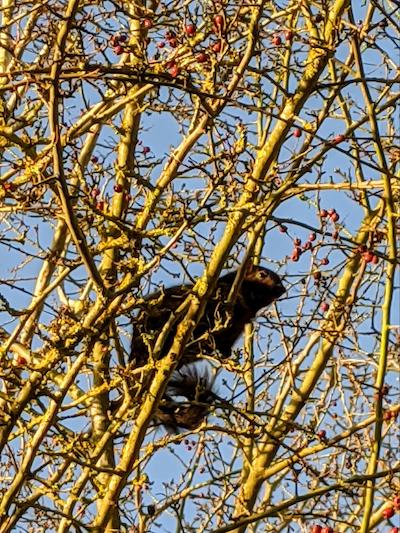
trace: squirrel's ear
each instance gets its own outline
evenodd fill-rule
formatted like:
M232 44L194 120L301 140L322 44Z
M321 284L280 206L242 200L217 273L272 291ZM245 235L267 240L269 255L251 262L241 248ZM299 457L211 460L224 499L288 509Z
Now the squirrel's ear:
M251 274L255 271L255 266L253 261L251 260L247 263L245 271L245 276L247 276Z

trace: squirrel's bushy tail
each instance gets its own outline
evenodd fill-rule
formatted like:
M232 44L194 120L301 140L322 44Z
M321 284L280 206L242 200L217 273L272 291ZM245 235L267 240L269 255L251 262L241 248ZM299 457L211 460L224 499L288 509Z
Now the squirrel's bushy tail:
M166 427L168 431L176 433L182 430L194 430L202 423L209 413L211 408L217 397L214 391L214 380L210 375L209 369L205 366L201 367L195 364L190 364L182 367L172 375L155 417L158 422Z

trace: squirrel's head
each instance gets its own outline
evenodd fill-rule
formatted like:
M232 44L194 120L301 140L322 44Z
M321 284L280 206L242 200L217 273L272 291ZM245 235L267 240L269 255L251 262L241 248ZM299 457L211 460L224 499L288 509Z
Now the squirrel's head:
M247 304L253 309L258 310L267 306L284 294L286 290L279 275L267 268L251 264L246 268L246 270L242 286L242 294L245 299Z

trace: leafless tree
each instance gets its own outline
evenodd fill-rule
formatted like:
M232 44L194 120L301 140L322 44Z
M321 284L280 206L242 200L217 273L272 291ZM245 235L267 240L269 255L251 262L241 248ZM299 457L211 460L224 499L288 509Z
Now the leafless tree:
M400 508L398 438L400 321L398 256L399 144L399 4L397 0L197 1L1 0L0 55L0 202L1 286L0 291L1 381L0 404L0 531L62 532L198 532L343 532L396 531L395 514ZM206 354L216 380L211 412L197 429L171 433L158 425L155 416L171 377L224 272L239 271L230 296L233 302L249 260L282 275L288 293L258 316L228 358ZM129 361L132 331L150 294L180 283L192 285L175 320L176 333L169 349L140 367ZM171 317L155 338L161 347L173 322Z

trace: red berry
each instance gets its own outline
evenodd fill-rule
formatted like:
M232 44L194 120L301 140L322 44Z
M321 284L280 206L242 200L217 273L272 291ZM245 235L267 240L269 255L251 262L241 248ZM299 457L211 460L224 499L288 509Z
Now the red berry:
M394 413L390 410L386 410L383 415L383 419L386 421L390 421L391 419L396 417Z
M142 151L143 149L143 154L145 154L145 155L150 152L150 147L146 146L143 146Z
M165 38L168 40L169 40L176 37L176 36L175 32L171 31L167 31L165 34Z
M382 514L385 519L388 519L394 516L395 512L394 508L392 507L388 507L383 510Z
M322 266L323 265L327 265L329 264L329 260L326 256L325 258L322 258L320 262Z
M280 225L279 227L279 231L282 233L286 233L287 231L287 227L283 225Z
M118 184L114 185L114 191L118 193L121 193L123 190L123 186L121 184Z
M208 60L208 56L203 52L200 52L196 57L198 63L204 63Z
M333 528L329 527L323 527L321 531L321 533L334 533L334 532Z
M308 241L312 242L316 240L316 234L313 232L309 235L308 240Z
M378 264L379 260L378 256L374 254L372 260L371 259L372 264Z
M320 213L320 217L322 218L326 218L328 215L328 213L326 209L321 209L319 215Z
M293 250L290 258L293 262L297 262L299 259L300 254L299 249L297 249L297 248Z
M312 245L310 241L306 241L303 245L303 247L302 245L303 250L308 250L312 248Z
M336 212L335 212L330 215L330 218L332 222L336 222L338 221L340 217L338 213Z
M222 47L221 41L216 41L212 46L212 48L213 52L218 53L221 51L221 47Z
M123 34L119 36L119 41L122 42L126 42L127 40L127 35L125 34Z
M361 245L359 245L357 249L357 252L361 254L367 251L367 246L363 244Z
M395 496L393 499L393 503L396 510L400 510L400 496Z
M337 135L333 138L332 143L333 144L335 145L340 143L343 142L346 138L345 136L341 134L342 135Z
M296 246L300 246L301 244L301 240L299 238L295 238L297 239L294 239L294 245Z
M170 75L174 78L178 76L180 73L180 68L178 66L174 65L169 70Z
M185 26L185 31L188 36L192 36L195 35L196 31L196 26L193 24L189 24Z
M399 533L399 528L397 527L393 527L390 531L389 533Z
M92 163L96 164L98 162L98 158L97 156L93 156L91 159Z
M317 281L321 279L322 275L320 271L315 271L313 274L313 278Z
M314 19L316 23L317 23L321 22L324 18L322 14L320 13L319 13L315 15Z
M100 192L99 188L95 187L91 192L91 196L94 198L96 198L100 193Z
M215 24L217 28L222 28L224 24L224 19L222 15L216 15L214 18L214 24Z
M124 48L122 46L118 45L119 46L115 46L114 51L114 52L116 55L120 55L124 52Z
M329 309L329 304L325 302L323 302L320 307L321 312L324 313L328 311ZM320 432L319 431L318 436L321 438L325 438L323 437L319 434L323 432ZM325 433L325 432L322 433L326 434Z
M147 18L143 20L143 26L147 29L149 29L153 27L153 21L150 19Z
M302 134L301 130L298 128L296 128L293 132L293 136L296 138L300 138Z
M322 526L318 525L314 525L311 530L311 533L321 533L322 529Z
M292 42L293 36L293 32L290 30L286 30L284 36L285 34L285 39L290 42L291 40Z
M275 35L272 40L272 43L276 46L277 46L281 45L282 41L281 42L281 37L279 35Z
M168 43L171 48L176 48L177 46L177 40L176 38L173 38L169 39Z
M366 263L368 263L372 262L374 255L372 251L367 251L363 253L363 258Z
M158 43L157 46L160 50L161 49L165 47L165 43L166 42L162 41Z
M97 209L99 210L103 210L104 208L105 203L104 202L102 199L101 201L99 201L96 205Z
M27 359L21 355L17 355L14 359L14 364L17 366L25 366L27 363Z

